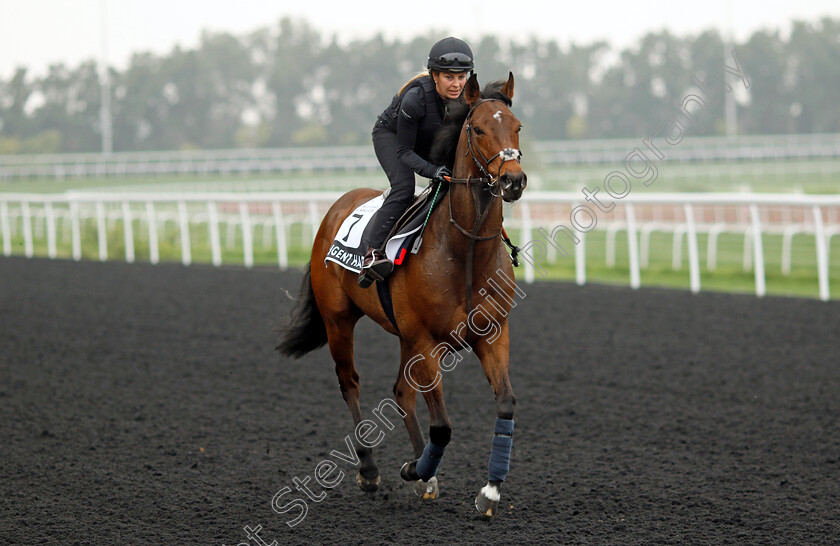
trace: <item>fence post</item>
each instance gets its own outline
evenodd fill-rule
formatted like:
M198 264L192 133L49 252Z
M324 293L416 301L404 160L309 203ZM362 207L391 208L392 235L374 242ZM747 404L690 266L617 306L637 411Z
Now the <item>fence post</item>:
M212 264L218 268L222 263L221 245L220 243L219 224L217 205L215 201L207 201L208 217L208 227L211 244Z
M122 209L124 229L125 251L127 263L134 263L135 259L135 254L133 230L133 220L131 214L129 201L122 201Z
M687 232L689 256L690 282L690 289L692 293L698 293L700 290L700 272L697 237L696 227L693 208L690 204L686 203L684 207L687 225Z
M159 253L158 234L156 220L156 214L154 204L151 200L146 202L146 208L149 236L149 241L150 263L155 264L159 264Z
M70 202L71 218L72 248L73 259L76 261L80 261L82 256L81 247L81 238L80 217L79 204L76 200Z
M586 255L585 251L586 237L586 232L581 232L579 236L579 242L575 247L575 259L576 279L576 283L578 286L582 286L586 284Z
M757 205L753 204L749 208L752 224L754 255L754 269L755 275L756 295L760 297L764 296L766 292L764 265L761 224L759 211Z
M48 256L51 259L55 259L57 255L56 244L56 223L54 210L52 202L48 200L45 204L45 208L47 225L47 234Z
M253 253L253 242L252 231L248 206L248 203L241 201L239 204L239 208L242 227L243 244L244 264L245 268L252 268L254 260Z
M191 264L191 249L189 227L189 221L187 207L185 201L178 201L177 205L179 214L179 225L182 253L182 261L183 265L188 266Z
M682 237L686 230L685 225L676 225L674 231L672 249L672 268L675 272L681 269L682 261Z
M707 241L707 270L712 271L716 270L717 247L718 236L720 235L725 227L725 224L717 223L709 229Z
M279 202L272 202L272 208L275 225L278 248L278 264L280 269L284 270L288 268L288 262L287 247L285 229L281 207Z
M107 261L107 231L104 202L98 200L95 205L97 217L97 234L98 238L99 260L103 262Z
M793 238L800 229L799 224L793 224L785 227L783 231L782 242L781 271L783 275L790 275L791 271L792 253L792 244Z
M827 256L827 251L825 234L822 217L822 212L820 206L813 206L812 210L815 228L815 239L817 258L820 298L823 302L830 299L829 279L828 275L829 271L829 266Z
M628 240L628 248L630 271L630 282L631 288L636 289L640 288L640 266L635 211L634 207L632 203L627 203L626 208L627 234Z
M31 220L31 212L29 202L25 200L21 202L22 211L23 229L24 238L25 256L28 258L32 258L34 254L33 239Z

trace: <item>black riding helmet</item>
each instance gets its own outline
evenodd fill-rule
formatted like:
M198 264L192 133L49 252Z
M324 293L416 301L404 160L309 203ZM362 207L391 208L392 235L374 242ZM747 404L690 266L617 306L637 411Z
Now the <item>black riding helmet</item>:
M473 55L469 46L462 40L452 37L447 37L434 44L429 52L427 68L433 70L444 72L457 73L470 71L474 69Z

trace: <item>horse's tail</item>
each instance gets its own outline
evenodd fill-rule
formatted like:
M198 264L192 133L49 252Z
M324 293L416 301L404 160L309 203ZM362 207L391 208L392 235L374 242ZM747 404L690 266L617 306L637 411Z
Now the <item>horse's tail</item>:
M291 319L288 325L280 331L280 340L275 348L284 355L297 358L324 345L328 341L325 325L317 305L312 286L310 270L312 264L308 263L305 268L303 281L297 302L291 313Z

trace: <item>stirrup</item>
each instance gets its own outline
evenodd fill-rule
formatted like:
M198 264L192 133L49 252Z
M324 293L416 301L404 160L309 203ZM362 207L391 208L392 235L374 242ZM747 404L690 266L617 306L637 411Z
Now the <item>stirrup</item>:
M375 281L382 281L392 272L394 265L385 255L381 250L374 248L369 248L364 258L364 264L359 274L358 283L361 288L367 288Z
M369 269L363 269L360 273L358 279L358 284L362 289L367 288L372 285L374 281L380 281L385 279L381 277L377 279L373 277L373 272Z

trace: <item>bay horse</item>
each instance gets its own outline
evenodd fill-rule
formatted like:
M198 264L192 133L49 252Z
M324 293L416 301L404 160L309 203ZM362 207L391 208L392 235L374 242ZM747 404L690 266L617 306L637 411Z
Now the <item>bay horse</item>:
M333 358L341 392L356 425L357 453L361 462L356 482L364 491L376 491L381 481L369 447L360 440L359 427L365 425L360 408L360 384L353 353L353 328L364 314L400 340L400 369L393 390L413 448L414 460L402 465L401 478L415 482L415 492L424 498L435 498L438 493L436 471L453 429L444 404L441 373L463 358L460 352L475 352L494 391L497 415L488 470L488 481L475 499L476 508L486 516L495 516L500 498L500 485L508 473L513 434L515 399L509 378L509 336L507 315L515 304L514 295L525 295L515 284L511 259L501 239L503 203L519 200L528 181L520 165L519 134L521 123L510 110L515 82L511 72L506 82L497 82L494 95L482 94L475 74L468 80L463 95L466 115L452 133L457 139L448 191L427 219L419 252L385 279L391 291L394 323L388 318L375 289L361 289L356 274L324 259L341 225L357 206L382 193L365 187L346 193L330 207L317 233L299 297L290 323L282 333L277 349L285 355L298 357L327 343ZM424 396L430 415L429 442L425 441L415 409L417 391Z

